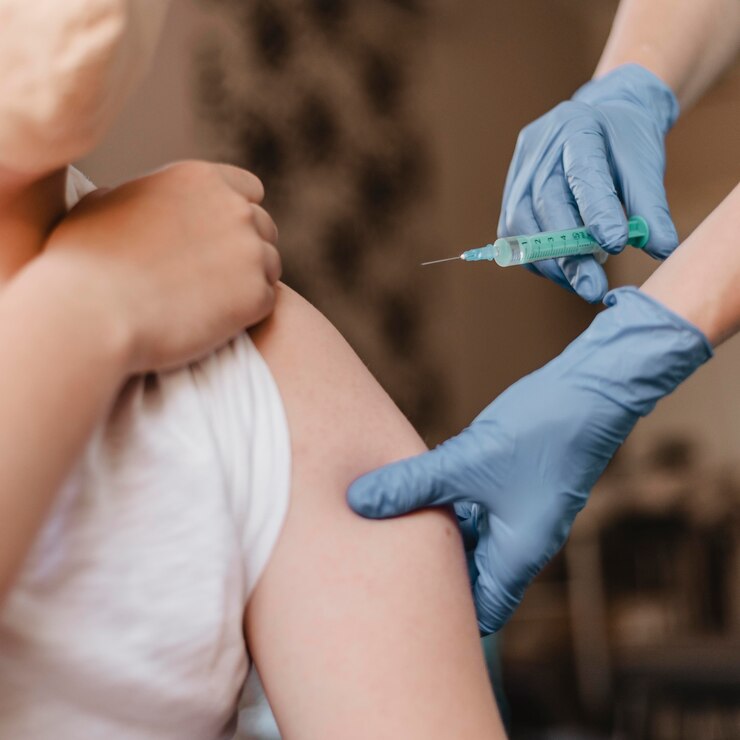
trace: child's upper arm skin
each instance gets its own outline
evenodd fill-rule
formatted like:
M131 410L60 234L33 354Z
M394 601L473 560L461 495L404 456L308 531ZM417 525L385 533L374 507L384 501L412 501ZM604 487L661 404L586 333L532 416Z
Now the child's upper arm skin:
M292 738L438 738L482 738L503 737L482 658L460 540L453 518L445 511L428 511L386 522L365 521L351 512L345 501L347 486L359 475L385 463L422 452L425 445L347 345L322 316L291 291L281 287L275 315L251 334L275 376L285 405L291 434L293 465L291 499L287 520L272 558L248 605L245 623L248 641L285 739Z

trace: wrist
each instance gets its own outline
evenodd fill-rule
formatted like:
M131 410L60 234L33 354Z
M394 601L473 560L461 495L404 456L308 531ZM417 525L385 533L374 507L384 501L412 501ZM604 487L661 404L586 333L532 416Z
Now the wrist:
M13 291L16 300L27 310L43 315L74 341L76 351L89 359L117 385L130 375L135 364L136 347L135 336L131 326L116 306L105 286L90 279L89 273L66 256L52 253L44 253L26 266L9 285L8 292Z
M707 336L694 324L647 293L634 287L626 287L610 291L603 301L607 308L593 323L601 321L615 365L619 370L622 389L637 413L644 416L653 409L658 400L673 391L714 354Z
M697 285L685 284L678 289L670 281L671 276L663 271L658 271L641 286L640 291L698 329L705 336L707 341L713 348L726 338L726 328L723 324L723 304L719 293L699 291Z
M640 64L628 63L617 67L604 75L593 79L577 90L572 99L591 105L608 102L628 101L649 112L665 136L676 121L680 113L680 107L674 92L662 79Z
M740 185L736 187L713 212L645 282L641 290L699 328L715 347L740 329L740 294L737 289L740 267L735 235L740 227Z
M633 414L644 416L651 412L658 400L671 392L712 356L712 349L705 335L694 325L647 294L633 287L611 290L603 301L608 309L599 314L585 332L572 343L558 359L560 372L582 389L589 389L604 401L608 401Z

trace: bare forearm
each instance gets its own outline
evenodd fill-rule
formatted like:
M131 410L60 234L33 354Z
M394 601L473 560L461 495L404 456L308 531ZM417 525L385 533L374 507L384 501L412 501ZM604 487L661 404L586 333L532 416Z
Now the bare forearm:
M638 63L650 70L670 86L677 96L682 106L687 107L700 97L737 53L740 46L740 0L622 0L608 40L594 76L599 77L624 63Z
M740 231L740 185L738 185L715 210L644 284L641 289L697 326L704 332L712 344L716 346L740 330L740 251L737 244L737 235Z
M5 595L28 550L57 490L89 437L96 423L107 410L124 378L127 346L123 332L116 332L88 291L82 291L55 266L49 267L40 259L14 279L0 294L0 346L3 350L0 371L0 602Z

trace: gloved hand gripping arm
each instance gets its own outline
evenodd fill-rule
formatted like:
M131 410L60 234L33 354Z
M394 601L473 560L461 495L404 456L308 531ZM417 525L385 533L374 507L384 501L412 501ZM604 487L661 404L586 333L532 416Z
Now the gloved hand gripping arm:
M622 288L607 295L607 308L559 357L505 391L462 433L429 453L388 466L355 481L349 492L349 503L358 513L371 517L387 517L430 505L457 504L469 528L477 531L475 596L480 628L492 632L503 625L517 606L532 579L564 543L576 514L584 505L592 487L635 423L712 355L712 347L740 328L740 296L735 288L740 274L740 255L734 237L740 227L740 190L738 186L719 208L640 289Z

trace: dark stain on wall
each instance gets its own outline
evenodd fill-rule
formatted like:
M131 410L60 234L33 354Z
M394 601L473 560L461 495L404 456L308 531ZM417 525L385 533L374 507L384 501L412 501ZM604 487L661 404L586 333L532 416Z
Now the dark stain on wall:
M200 110L221 143L225 158L255 172L266 183L267 205L280 227L286 281L325 312L365 360L404 411L423 432L433 433L445 425L448 392L430 341L424 296L418 294L403 250L430 238L422 215L433 186L434 168L426 142L423 121L411 100L424 34L432 11L425 2L409 0L216 0L233 33L209 39L196 55Z

